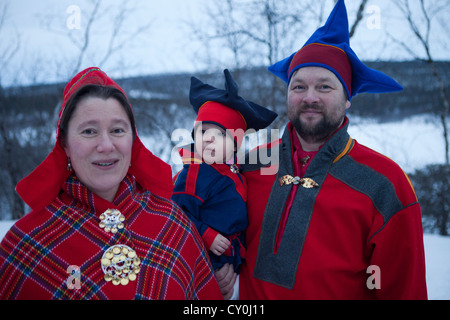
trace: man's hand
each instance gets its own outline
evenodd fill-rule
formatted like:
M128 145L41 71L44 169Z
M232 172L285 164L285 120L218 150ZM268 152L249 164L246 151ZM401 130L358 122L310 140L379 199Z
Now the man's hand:
M234 272L234 268L232 264L227 263L221 268L215 271L215 276L220 288L222 295L225 300L229 300L232 296L234 291L233 287L235 283L237 277L237 273Z

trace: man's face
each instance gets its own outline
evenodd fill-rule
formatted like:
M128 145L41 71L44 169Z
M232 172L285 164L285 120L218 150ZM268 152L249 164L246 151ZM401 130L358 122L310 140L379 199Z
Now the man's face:
M287 100L288 108L288 117L299 135L304 140L309 143L323 143L343 122L345 116L345 112L351 105L346 96L343 86L337 77L330 71L324 68L318 67L305 67L297 70L293 75L289 83Z

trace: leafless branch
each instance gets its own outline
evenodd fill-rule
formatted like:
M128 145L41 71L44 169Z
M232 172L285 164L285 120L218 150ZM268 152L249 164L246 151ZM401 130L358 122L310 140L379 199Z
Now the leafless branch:
M361 0L361 2L357 12L356 19L349 31L349 36L351 39L356 31L358 25L361 21L363 19L363 15L365 7L367 3L367 0Z
M13 43L7 43L4 50L0 51L0 87L1 85L1 76L3 73L5 67L8 66L12 58L16 55L20 48L21 41L20 36L17 32ZM0 8L0 32L4 25L7 18L8 4L4 3Z
M443 135L445 143L445 152L446 164L449 165L450 161L449 155L450 145L448 133L447 120L450 103L446 91L446 87L438 69L432 56L429 39L431 31L432 15L425 5L425 0L420 0L420 12L424 19L424 31L421 31L413 15L409 4L409 0L404 0L401 2L397 0L396 4L403 14L411 30L422 46L426 54L426 58L425 60L431 67L438 84L440 97L442 102L441 114L440 115L443 131ZM417 56L409 46L404 41L396 40L392 37L395 41L401 45L408 53L412 54L412 56L417 57ZM435 9L433 12L438 13Z
M94 8L89 16L84 35L82 45L79 47L80 51L77 61L73 69L72 74L75 74L80 68L84 58L84 56L89 45L92 25L97 15L97 13L101 3L101 0L97 0L95 3Z

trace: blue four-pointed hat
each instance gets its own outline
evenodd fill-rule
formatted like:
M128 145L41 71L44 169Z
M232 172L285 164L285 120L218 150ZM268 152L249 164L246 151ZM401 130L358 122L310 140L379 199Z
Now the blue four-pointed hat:
M302 48L284 60L280 61L269 67L270 71L288 83L293 73L300 68L310 66L316 66L326 68L335 74L343 85L347 93L349 100L358 93L367 92L376 93L401 91L403 88L395 80L379 71L369 68L361 62L355 53L350 47L349 40L349 29L347 13L344 0L338 0L325 25L316 30Z

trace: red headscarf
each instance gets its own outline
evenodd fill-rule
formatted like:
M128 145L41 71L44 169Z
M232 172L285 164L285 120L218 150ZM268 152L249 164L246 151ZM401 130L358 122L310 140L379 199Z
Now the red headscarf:
M60 142L60 136L59 127L62 115L69 98L82 87L88 85L97 85L114 87L125 94L121 87L119 86L101 70L98 68L92 67L84 70L77 74L66 86L64 90L62 106L59 116L57 127L56 143L52 151L42 163L29 175L20 181L16 187L16 191L27 204L34 210L42 209L53 201L57 196L64 182L70 176L71 172L67 170L67 156ZM134 176L140 185L151 192L165 198L170 198L172 191L172 174L170 166L154 155L143 145L136 132L136 137L132 149L131 164L128 173Z

